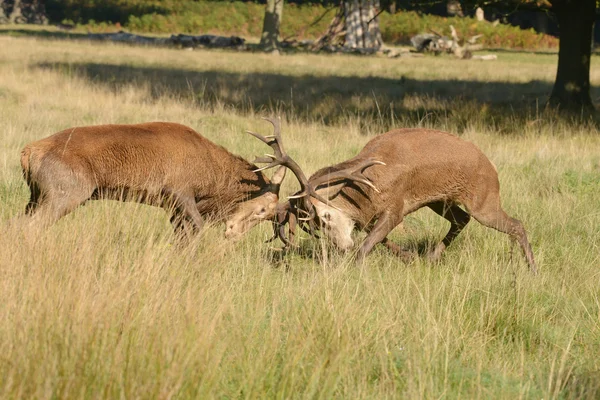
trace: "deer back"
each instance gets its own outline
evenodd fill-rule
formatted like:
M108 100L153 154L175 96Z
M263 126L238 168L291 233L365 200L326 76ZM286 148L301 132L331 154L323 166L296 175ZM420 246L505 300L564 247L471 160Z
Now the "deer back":
M484 194L489 186L498 187L497 171L488 159L475 145L449 133L426 129L398 129L382 134L369 141L357 156L341 163L321 169L310 177L311 181L337 170L346 169L367 159L374 159L384 162L385 166L372 166L364 171L364 175L378 188L379 192L359 183L348 183L330 203L344 210L347 214L358 222L367 223L373 216L398 207L406 213L428 203L440 200L451 200L459 202L466 196L470 198L475 194L480 193Z
M220 213L231 208L238 202L257 196L271 189L269 180L260 172L254 172L255 166L205 138L190 128L176 123L153 122L133 125L107 125L70 128L26 146L22 153L22 165L26 179L34 182L43 189L44 185L56 180L57 171L65 175L69 175L95 188L95 193L117 189L125 189L131 193L143 193L151 197L165 191L190 193L196 198L201 213ZM62 166L59 168L45 168L50 164Z

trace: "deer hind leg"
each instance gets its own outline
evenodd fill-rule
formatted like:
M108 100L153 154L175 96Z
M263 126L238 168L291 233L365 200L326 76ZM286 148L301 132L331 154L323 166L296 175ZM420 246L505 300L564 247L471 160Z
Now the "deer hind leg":
M25 215L31 216L36 210L40 202L41 198L41 193L38 185L33 182L27 182L30 190L30 199L28 203L25 208Z
M27 185L29 188L30 195L29 197L29 201L25 207L25 215L33 215L33 214L40 203L41 198L41 194L39 186L34 182L28 180Z
M499 196L489 196L485 203L476 209L470 210L472 215L477 221L486 226L507 234L519 243L531 271L535 274L537 270L531 246L527 238L526 232L521 222L507 215L501 207Z
M31 216L30 224L33 226L46 226L50 225L71 212L80 205L86 202L91 196L93 189L87 189L82 186L77 188L72 188L67 190L63 188L59 189L53 187L50 191L40 193L38 198L30 202L26 208L26 212Z
M433 250L429 252L428 257L432 260L436 261L440 259L443 252L460 233L468 223L470 220L470 215L464 211L458 206L455 204L450 204L443 202L435 202L437 203L428 204L428 207L436 213L449 221L451 225L447 234L441 242L437 244Z
M47 164L35 181L28 182L31 192L30 201L26 207L26 214L30 216L30 224L33 226L48 226L69 213L89 199L94 191L94 185L75 173L68 167L58 161L54 161Z

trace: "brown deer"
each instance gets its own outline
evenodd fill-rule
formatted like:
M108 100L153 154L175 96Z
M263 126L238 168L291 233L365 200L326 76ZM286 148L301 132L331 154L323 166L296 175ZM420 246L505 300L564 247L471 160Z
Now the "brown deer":
M189 127L175 123L152 122L132 125L104 125L71 128L25 146L21 154L21 165L31 196L24 212L33 218L32 224L46 224L54 222L88 200L109 199L124 201L134 201L164 208L168 213L176 233L195 234L202 228L204 215L219 221L233 215L244 232L261 221L272 219L276 209L280 185L285 175L285 167L280 167L269 181L254 165L206 139Z
M507 215L501 208L497 170L487 157L473 144L448 133L429 129L397 129L375 137L354 158L320 170L307 179L297 163L292 160L283 149L279 120L272 119L275 134L267 138L252 132L248 132L273 148L274 155L256 159L254 163L268 163L267 167L286 166L295 174L302 189L279 207L274 233L288 246L292 245L297 220L303 229L313 233L319 228L339 248L346 250L355 246L351 234L354 229L366 230L368 234L358 251L357 259L360 263L377 243L381 243L397 255L407 259L413 255L387 239L388 234L403 221L403 217L425 206L451 222L450 230L442 241L430 251L429 257L437 260L472 217L484 225L505 233L517 240L533 273L537 272L532 250L521 222ZM286 237L284 225L289 222L290 239Z

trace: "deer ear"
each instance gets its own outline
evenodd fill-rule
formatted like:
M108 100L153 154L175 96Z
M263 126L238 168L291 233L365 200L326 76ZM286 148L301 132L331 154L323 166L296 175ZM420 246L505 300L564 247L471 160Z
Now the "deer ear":
M276 185L280 185L282 182L285 176L287 168L284 166L280 166L273 175L271 179L271 184Z

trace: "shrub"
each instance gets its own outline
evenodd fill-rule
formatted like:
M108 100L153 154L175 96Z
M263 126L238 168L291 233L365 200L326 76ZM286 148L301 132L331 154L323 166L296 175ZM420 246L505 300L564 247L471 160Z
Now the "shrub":
M54 21L68 19L80 23L88 23L90 30L104 30L111 27L110 23L119 23L128 29L136 32L201 34L206 33L260 37L264 13L264 5L255 3L235 1L231 2L175 0L109 0L105 1L93 0L47 0L48 13ZM489 47L495 47L525 49L537 49L554 48L558 46L558 40L551 36L502 24L495 26L488 22L479 22L472 18L447 18L420 14L412 12L397 12L394 16L384 11L379 18L383 40L390 44L409 44L412 36L419 33L433 30L442 34L449 35L450 31L449 26L453 24L461 37L465 38L479 34L484 34L479 42ZM281 38L314 39L324 33L335 14L335 7L327 8L321 5L300 5L289 3L285 5L281 31ZM92 19L99 22L91 23Z

